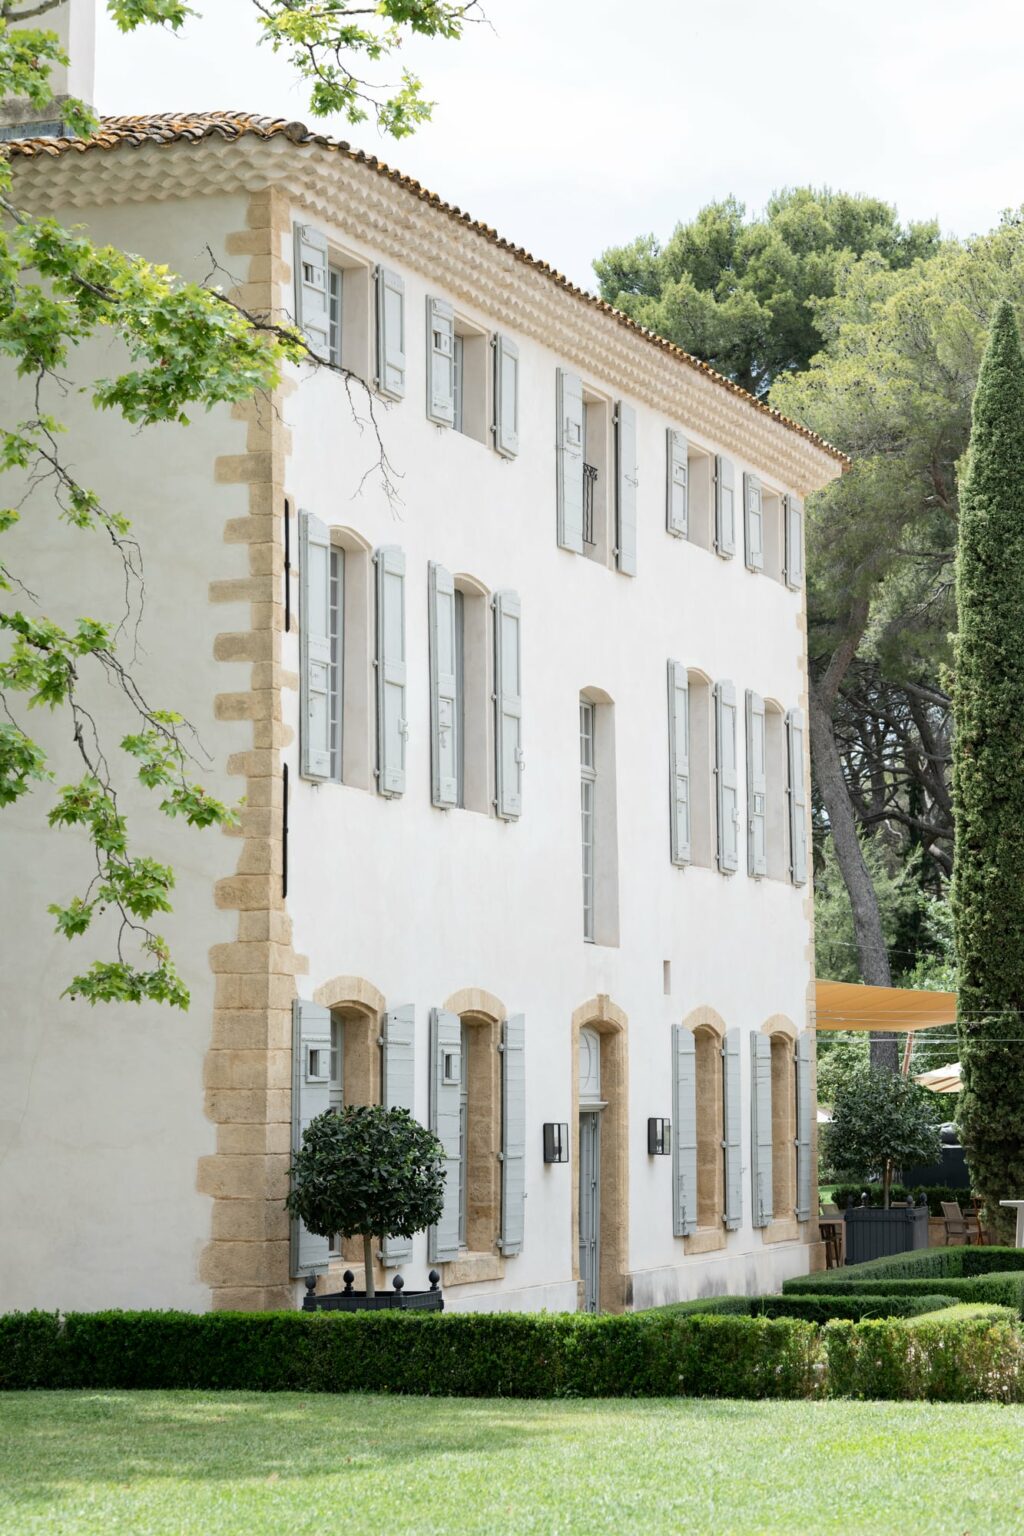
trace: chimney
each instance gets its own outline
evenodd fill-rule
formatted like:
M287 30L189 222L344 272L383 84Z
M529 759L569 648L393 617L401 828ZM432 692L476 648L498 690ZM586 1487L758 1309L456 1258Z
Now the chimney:
M23 137L68 136L63 109L68 97L74 97L92 107L94 98L96 37L96 0L62 0L54 9L25 20L13 19L9 24L12 30L28 29L56 32L69 59L68 65L55 65L51 72L53 97L44 109L38 109L27 100L9 98L0 102L0 139L6 140ZM13 9L16 18L19 9L32 10L36 8L32 0L26 0L23 6L14 0Z

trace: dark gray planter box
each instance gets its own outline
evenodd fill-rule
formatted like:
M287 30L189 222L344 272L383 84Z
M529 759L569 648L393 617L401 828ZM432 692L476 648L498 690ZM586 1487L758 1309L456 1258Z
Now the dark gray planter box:
M850 1205L844 1214L846 1234L845 1263L854 1264L881 1257L891 1256L928 1247L928 1209L926 1204L887 1210L862 1203L859 1207Z
M407 1291L400 1275L395 1275L391 1291L382 1291L371 1297L352 1289L353 1273L348 1270L343 1274L344 1288L343 1292L315 1294L316 1275L306 1277L306 1294L302 1303L302 1310L310 1312L318 1311L413 1310L444 1311L444 1300L439 1285L440 1277L436 1269L429 1273L430 1289L426 1291Z

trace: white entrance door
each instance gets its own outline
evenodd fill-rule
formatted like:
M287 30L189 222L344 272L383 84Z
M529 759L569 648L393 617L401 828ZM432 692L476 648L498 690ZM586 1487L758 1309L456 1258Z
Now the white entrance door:
M595 1313L599 1307L599 1273L600 1191L600 1111L580 1112L579 1140L579 1270L584 1292L584 1310Z

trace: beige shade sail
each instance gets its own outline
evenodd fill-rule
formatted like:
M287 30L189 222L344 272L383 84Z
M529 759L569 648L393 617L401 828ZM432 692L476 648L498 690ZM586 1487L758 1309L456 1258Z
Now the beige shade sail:
M818 1031L883 1031L903 1033L929 1028L955 1025L957 994L950 992L871 986L817 979L816 984L816 1027Z
M962 1088L961 1067L960 1062L955 1062L915 1075L914 1079L917 1084L937 1093L947 1094L960 1092Z

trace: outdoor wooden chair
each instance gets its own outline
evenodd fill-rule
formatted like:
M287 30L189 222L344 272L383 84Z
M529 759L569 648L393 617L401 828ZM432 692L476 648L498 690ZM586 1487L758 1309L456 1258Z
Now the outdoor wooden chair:
M969 1245L971 1237L967 1222L958 1202L952 1202L942 1201L941 1207L944 1224L946 1245Z

